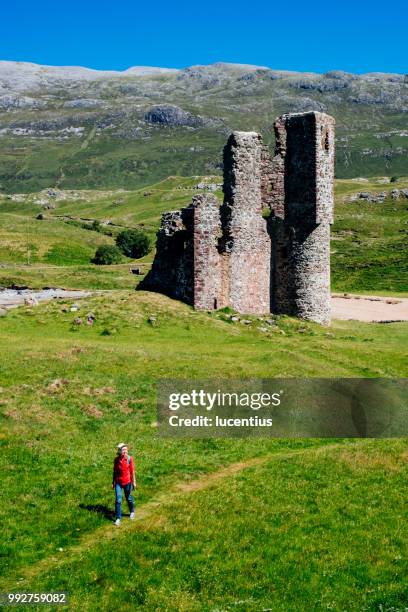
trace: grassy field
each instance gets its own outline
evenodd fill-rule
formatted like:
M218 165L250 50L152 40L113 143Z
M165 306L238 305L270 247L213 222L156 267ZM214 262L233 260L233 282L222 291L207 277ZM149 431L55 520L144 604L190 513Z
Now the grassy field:
M43 194L31 194L18 201L7 198L0 201L0 285L9 286L14 283L38 288L49 284L72 288L131 289L137 282L137 278L129 274L130 260L117 266L100 267L89 264L97 245L104 243L113 243L115 234L124 227L143 227L154 241L162 213L188 204L193 196L201 191L195 187L201 182L220 182L222 178L215 176L186 178L172 177L143 190L110 192L92 191L74 192L66 200L55 200ZM347 201L350 196L361 191L377 192L408 188L408 179L401 179L396 183L384 183L377 179L337 180L335 186L335 222L332 228L332 286L334 291L344 291L389 294L408 294L408 203L406 199L393 200L389 196L383 204ZM82 225L90 224L89 219L113 223L103 227L114 235L109 236L86 229ZM155 254L151 253L138 262L143 271L148 270ZM39 201L50 201L55 208L44 210ZM43 221L35 218L40 212L44 215ZM222 194L220 190L216 193L221 200Z
M264 335L253 324L248 327L226 321L222 314L195 313L189 307L153 293L121 291L81 300L80 316L91 310L97 318L94 327L77 327L63 300L33 308L23 307L0 319L0 338L8 353L1 356L0 402L2 413L1 456L3 476L1 518L3 528L0 590L65 590L71 594L71 609L110 609L119 605L125 609L162 610L295 610L306 609L361 610L402 609L408 595L404 581L407 569L405 488L407 484L407 441L265 440L183 440L159 439L155 428L155 381L160 377L387 376L406 376L407 326L334 322L330 329L284 317L277 319L276 331ZM115 531L112 522L111 464L116 443L123 438L130 441L138 469L137 521ZM148 320L153 313L157 323Z
M115 266L96 266L89 263L97 244L112 243L119 228L143 226L153 238L162 212L188 204L202 178L170 178L143 190L126 192L78 192L44 210L44 194L32 194L18 201L6 197L0 201L0 285L56 286L105 289L104 293L82 300L77 315L61 300L33 308L21 307L0 318L0 365L1 459L2 475L0 591L68 591L72 610L114 610L243 612L316 610L396 612L407 609L407 440L244 439L175 440L159 438L156 426L156 382L158 378L333 377L407 377L408 326L402 322L389 325L336 321L328 328L280 316L269 333L261 332L255 316L249 326L231 322L222 312L206 314L158 294L133 291L140 277L129 273L132 265L148 271L154 252L137 261L127 260ZM336 181L336 219L332 233L333 290L391 294L407 294L407 200L387 198L384 204L348 203L349 196L359 191L382 191L408 187L408 179L386 185L373 180ZM137 466L136 521L131 524L126 515L120 529L113 528L113 495L110 484L115 445L121 440L129 441ZM73 319L92 311L97 319L93 327L73 325ZM91 219L114 224L104 226L113 236L84 228ZM204 177L207 182L220 182L219 177Z
M389 191L401 185L405 187L408 182L384 185L354 181L339 181L336 184L335 222L332 228L331 255L332 269L332 286L336 291L377 292L406 293L408 289L408 199L395 200L388 196L383 204L365 202L360 200L352 203L346 201L352 193L364 191L376 193Z

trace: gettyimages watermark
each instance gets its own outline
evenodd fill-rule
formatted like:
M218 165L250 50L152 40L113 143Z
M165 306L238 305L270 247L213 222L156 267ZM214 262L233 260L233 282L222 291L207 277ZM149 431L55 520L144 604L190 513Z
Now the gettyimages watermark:
M408 379L371 379L363 378L331 379L319 378L297 379L274 379L202 380L161 379L158 384L157 407L159 432L162 436L199 438L220 437L271 437L275 438L358 437L386 438L395 437L408 437Z

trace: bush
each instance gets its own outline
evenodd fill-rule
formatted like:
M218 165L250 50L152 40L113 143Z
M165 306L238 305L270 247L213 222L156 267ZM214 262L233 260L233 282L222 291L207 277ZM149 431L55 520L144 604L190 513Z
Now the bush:
M393 176L390 178L390 182L393 183L398 182L398 178L400 177L396 176Z
M116 238L116 244L126 256L136 259L143 257L150 251L151 246L149 237L144 231L137 229L128 229L120 232Z
M92 263L99 265L106 265L115 264L120 262L122 258L122 254L120 250L117 246L113 245L101 245L96 250L94 258L92 259Z

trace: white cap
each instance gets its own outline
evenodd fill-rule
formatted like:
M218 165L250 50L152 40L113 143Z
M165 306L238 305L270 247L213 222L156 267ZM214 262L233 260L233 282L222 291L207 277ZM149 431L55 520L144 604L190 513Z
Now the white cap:
M123 447L127 447L127 444L123 443L119 443L117 446L117 450L121 450Z

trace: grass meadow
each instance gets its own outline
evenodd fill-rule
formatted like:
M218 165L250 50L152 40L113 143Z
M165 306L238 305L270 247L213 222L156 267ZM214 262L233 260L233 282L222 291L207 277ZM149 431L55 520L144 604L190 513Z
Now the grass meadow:
M58 286L105 290L81 301L78 313L73 314L64 300L12 310L0 318L1 508L0 591L67 591L71 610L128 610L200 612L250 612L315 610L401 612L408 608L408 520L406 498L408 479L408 440L276 439L215 439L199 440L160 438L156 421L156 382L158 378L333 377L407 377L407 323L379 324L334 320L329 328L281 316L268 333L260 331L256 316L248 326L233 322L222 313L196 312L186 305L154 293L134 291L138 277L128 271L134 264L147 271L154 253L137 262L128 260L116 266L94 266L89 261L97 244L113 242L113 237L62 221L61 215L111 221L117 225L142 226L154 237L161 213L189 202L199 179L171 178L148 189L62 201L44 212L44 221L35 218L41 208L30 195L22 203L4 198L0 205L0 285ZM407 295L407 200L386 200L385 204L347 203L349 194L365 190L383 191L407 186L408 181L385 185L370 181L336 182L336 221L333 228L332 265L334 290ZM128 441L137 466L136 521L131 524L125 511L121 528L114 529L111 468L117 442ZM95 325L74 325L74 317L95 313Z
M162 213L188 204L193 196L201 192L195 188L201 182L221 182L220 176L187 178L172 177L139 191L100 192L84 191L75 192L76 199L69 199L52 202L55 208L45 210L36 201L45 199L34 194L26 194L22 202L0 197L0 286L23 285L38 288L51 285L68 288L133 289L138 282L129 272L129 266L134 262L127 260L116 266L93 266L90 262L99 244L113 244L116 233L124 227L142 227L149 235L153 244ZM347 201L351 195L360 191L387 192L408 187L408 179L401 178L397 183L382 183L377 179L336 180L335 189L335 222L332 228L331 259L332 271L332 287L334 291L388 294L408 294L408 200L404 198L397 200L387 197L383 204ZM83 219L114 224L103 226L112 236L85 229ZM136 263L146 273L154 257L153 252ZM35 219L40 212L44 215L44 220ZM222 200L222 193L219 189L215 194Z
M363 610L400 609L406 599L407 529L405 498L408 460L406 440L176 440L159 438L156 429L155 397L157 377L178 377L369 376L406 376L407 326L396 323L391 326L336 321L329 329L283 317L277 319L276 330L265 335L255 327L228 322L221 314L199 313L162 295L121 291L81 300L80 316L91 310L97 318L94 327L72 325L73 315L62 301L14 310L0 320L1 343L8 351L2 354L0 403L2 411L1 457L3 477L1 590L62 590L71 593L71 609L111 609L117 605L130 610L291 610L308 609ZM137 519L133 525L125 518L119 530L112 526L111 466L116 443L128 439L136 460L138 479L136 498Z

